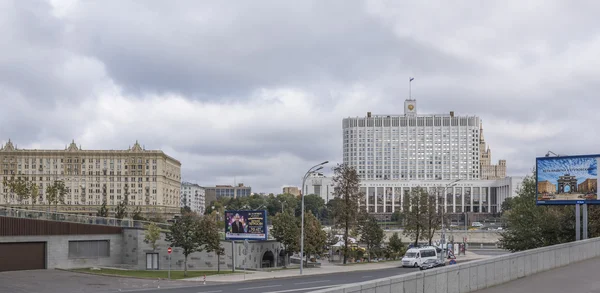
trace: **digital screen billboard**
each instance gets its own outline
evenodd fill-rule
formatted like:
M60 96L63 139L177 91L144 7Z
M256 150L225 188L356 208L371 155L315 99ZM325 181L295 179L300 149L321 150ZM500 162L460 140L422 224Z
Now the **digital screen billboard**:
M266 211L225 211L225 238L228 240L267 240L267 216Z
M598 169L598 160L600 160L600 155L586 155L584 156L544 157L536 159L536 203L539 205L550 205L554 204L561 205L588 204L600 204L597 195Z

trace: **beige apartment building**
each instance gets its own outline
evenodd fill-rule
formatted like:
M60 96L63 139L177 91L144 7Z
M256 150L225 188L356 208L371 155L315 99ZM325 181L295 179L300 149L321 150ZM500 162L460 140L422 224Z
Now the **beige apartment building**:
M1 183L5 180L20 179L38 184L39 196L33 208L54 211L54 207L49 207L45 189L59 179L65 183L68 193L64 199L64 204L58 204L58 212L94 215L105 200L111 214L114 213L114 209L128 194L129 214L137 207L141 208L143 214L151 216L157 214L169 217L179 213L181 178L181 163L159 150L146 150L137 142L126 150L84 150L73 142L63 150L18 149L10 140L0 148L0 205L31 208L30 200L18 202L17 196Z
M480 172L482 180L486 180L501 179L506 177L506 160L499 160L497 165L491 164L492 153L490 148L486 144L483 133L483 128L481 123L480 130L479 148L480 150Z
M294 186L290 186L288 187L283 187L283 194L291 194L295 196L300 196L301 192L299 188Z
M538 193L544 193L555 194L557 191L556 185L546 180L544 181L538 182L537 189Z

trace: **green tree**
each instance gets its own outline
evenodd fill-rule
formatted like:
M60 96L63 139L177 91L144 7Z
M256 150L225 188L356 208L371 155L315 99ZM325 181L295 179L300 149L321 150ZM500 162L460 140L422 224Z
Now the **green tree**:
M115 209L115 218L120 219L126 218L128 213L127 210L127 203L124 199L123 201L119 202L116 208Z
M128 203L129 191L128 186L126 183L124 190L124 199L120 202L118 204L115 211L115 218L120 219L122 219L128 216Z
M511 197L509 197L505 199L501 205L501 212L503 215L507 212L509 212L512 208L513 202L513 198Z
M106 200L103 200L102 204L98 210L97 212L97 216L100 217L108 217L109 212L107 206Z
M295 252L299 251L299 240L300 234L299 222L297 218L292 214L288 211L282 213L278 213L273 219L273 227L271 231L273 237L283 245L287 256L286 263L287 264L290 256Z
M29 196L31 200L31 205L33 210L35 203L36 205L39 195L39 189L38 185L33 182L31 182L28 188L30 194Z
M536 182L534 176L529 176L524 179L517 196L512 200L510 213L505 214L505 218L509 229L502 232L499 242L502 247L511 251L519 251L563 243L575 240L575 223L574 210L572 206L537 206L535 201L536 199Z
M425 209L423 212L424 225L423 223L424 235L425 239L428 240L428 244L432 246L432 240L434 236L436 231L441 228L441 223L442 217L441 208L438 210L436 207L437 195L426 194L420 199L425 201L423 206Z
M144 242L151 245L151 246L154 252L158 246L157 247L157 242L160 238L161 229L154 223L150 223L145 232L145 235Z
M48 186L46 191L48 204L56 206L55 207L55 212L58 212L58 204L64 204L65 197L68 193L68 191L66 187L64 182L61 180L57 180L52 183L52 185Z
M169 227L169 231L166 235L165 240L170 243L172 247L178 247L183 250L184 258L184 276L187 276L187 261L189 255L195 252L199 252L203 250L202 243L202 234L200 233L200 225L198 217L191 213L185 213L173 224Z
M144 221L146 220L145 217L142 216L142 212L141 207L137 206L136 206L133 211L133 212L132 216L133 220L138 221Z
M403 212L402 214L401 210L395 210L391 217L391 221L398 223L400 225L402 224L404 217Z
M305 212L308 211L312 212L314 216L318 217L317 218L321 215L322 211L325 207L325 203L323 199L323 198L318 195L313 194L309 194L304 197L305 207ZM301 206L297 204L296 212L296 216L301 216Z
M343 264L346 264L350 253L349 244L350 232L356 224L356 221L359 210L358 204L359 200L363 195L360 191L360 180L355 168L347 164L338 164L334 169L334 175L333 179L334 185L334 196L340 199L333 207L333 211L332 215L335 219L337 225L344 231L343 236L344 245L343 250Z
M186 212L192 212L191 208L189 206L185 206L180 208L180 213L182 214Z
M398 233L396 232L390 237L388 246L391 250L393 252L394 258L398 258L397 257L402 255L405 249L405 245L404 244L400 238Z
M371 261L371 257L373 253L380 248L383 241L385 237L383 230L378 223L375 217L367 215L361 220L359 227L360 235L361 235L360 242L365 243L369 254L369 262Z
M405 217L404 233L405 235L414 239L414 246L418 245L419 240L425 240L425 235L427 216L426 218L428 197L427 192L421 188L417 188L412 190L411 194L406 197L403 204L403 210Z
M304 249L306 256L306 263L310 257L310 256L317 255L322 253L325 247L327 240L327 234L323 230L319 221L312 213L313 212L309 211L305 213L304 223L305 233Z
M12 181L12 188L16 194L17 196L17 200L20 205L24 202L23 201L27 200L30 196L29 184L20 177L15 181Z
M220 272L220 258L224 253L225 251L221 244L221 237L219 232L221 231L214 217L210 215L206 215L201 218L201 222L199 227L201 235L201 242L207 252L213 252L217 255L218 265L218 272Z

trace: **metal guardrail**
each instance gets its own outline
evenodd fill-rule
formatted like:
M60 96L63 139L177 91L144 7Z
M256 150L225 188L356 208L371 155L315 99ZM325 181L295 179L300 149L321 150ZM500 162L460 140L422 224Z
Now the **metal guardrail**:
M0 217L8 217L44 220L66 222L74 223L120 227L135 228L146 228L154 222L127 219L121 219L105 217L90 216L74 214L48 212L50 211L32 210L20 209L8 207L0 207ZM153 223L162 229L169 229L170 224L162 223Z

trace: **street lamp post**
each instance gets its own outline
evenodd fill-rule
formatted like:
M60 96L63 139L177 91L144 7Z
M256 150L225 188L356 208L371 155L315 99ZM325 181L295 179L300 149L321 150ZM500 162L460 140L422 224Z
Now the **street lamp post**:
M445 212L446 202L446 193L448 188L453 186L462 179L458 179L449 183L444 187L444 191L442 199L443 199L441 208L442 210L442 219L441 223L442 225L442 231L441 242L442 254L440 254L441 260L441 261L445 261L447 254L447 244L446 246L446 250L444 250L444 246L446 243L446 229L444 223Z
M310 168L306 173L303 178L302 186L301 203L301 240L300 263L300 272L301 276L303 274L304 246L304 198L306 191L305 185L305 181L309 174L313 173L323 168L322 166L328 163L328 161L324 162L316 165Z

